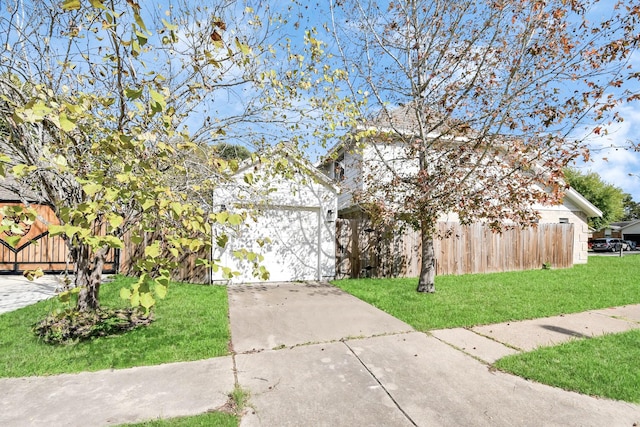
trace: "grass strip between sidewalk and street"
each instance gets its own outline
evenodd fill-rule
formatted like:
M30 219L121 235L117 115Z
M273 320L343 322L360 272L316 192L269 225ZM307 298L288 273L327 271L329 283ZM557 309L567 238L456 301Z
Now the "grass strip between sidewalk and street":
M211 412L200 415L155 420L134 424L124 424L117 427L213 427L237 427L239 423L238 417L234 415L221 412Z
M347 292L407 323L419 331L435 329L472 326L545 317L624 305L640 303L640 288L638 282L640 275L640 255L621 257L590 257L588 264L575 266L569 269L536 270L485 274L472 274L456 276L436 276L436 294L416 293L418 278L366 279L353 279L337 280L332 283Z
M608 335L587 339L573 340L557 346L540 348L531 352L509 356L499 360L494 364L497 368L534 381L581 393L636 403L640 403L640 368L637 363L640 358L640 329L623 333Z
M61 304L55 297L18 310L0 315L0 377L13 377L96 371L104 369L154 365L173 362L198 360L227 355L230 338L227 292L225 286L209 286L180 283L172 283L166 298L158 301L154 311L155 320L150 326L141 328L122 335L99 338L67 346L53 346L40 342L31 330L32 326ZM100 293L102 306L123 307L127 303L118 297L120 289L131 284L135 279L116 275L113 282L102 284Z

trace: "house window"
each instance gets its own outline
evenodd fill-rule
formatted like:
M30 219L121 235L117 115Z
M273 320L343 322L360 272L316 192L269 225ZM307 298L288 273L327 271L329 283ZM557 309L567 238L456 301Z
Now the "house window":
M343 181L345 177L344 163L345 157L343 152L336 160L335 163L334 176L335 180L339 182Z
M567 218L559 218L559 223L563 224L567 224L569 223L569 219Z

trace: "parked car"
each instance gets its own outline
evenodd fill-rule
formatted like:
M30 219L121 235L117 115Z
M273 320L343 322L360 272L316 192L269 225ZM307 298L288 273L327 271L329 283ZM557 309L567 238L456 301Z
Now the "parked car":
M637 248L637 243L635 241L627 240L626 241L628 245L628 249L626 249L630 251L633 250L635 251Z
M595 251L609 251L614 252L619 251L624 248L629 246L620 239L616 238L599 238L593 240L592 249Z

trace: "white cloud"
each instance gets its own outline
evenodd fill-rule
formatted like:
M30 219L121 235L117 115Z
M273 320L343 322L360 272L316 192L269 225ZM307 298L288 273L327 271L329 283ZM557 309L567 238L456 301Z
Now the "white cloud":
M624 119L622 123L614 123L606 127L606 134L599 136L590 136L587 140L591 148L591 158L589 162L575 165L580 169L585 171L589 170L598 173L603 180L620 188L627 193L631 194L636 202L640 202L640 152L628 149L630 140L637 144L640 140L640 106L626 105L617 110Z

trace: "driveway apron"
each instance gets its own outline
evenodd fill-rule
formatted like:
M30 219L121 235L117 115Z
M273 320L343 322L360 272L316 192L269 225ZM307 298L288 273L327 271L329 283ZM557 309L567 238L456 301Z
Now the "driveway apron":
M283 283L232 285L228 286L230 320L234 352L241 353L294 346L305 344L335 341L343 339L408 332L413 330L409 325L327 283L311 282L307 283Z

